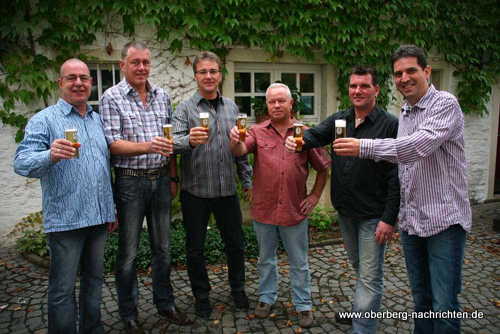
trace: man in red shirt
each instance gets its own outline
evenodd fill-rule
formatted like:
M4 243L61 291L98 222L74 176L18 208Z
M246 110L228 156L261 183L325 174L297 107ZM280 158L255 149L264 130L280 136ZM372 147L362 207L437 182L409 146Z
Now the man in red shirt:
M281 238L290 264L290 280L292 287L292 300L298 314L300 327L309 328L313 321L308 260L308 225L307 216L317 204L326 182L329 160L322 149L314 149L298 153L288 152L284 146L287 136L293 135L293 124L292 111L293 101L289 87L280 83L274 83L266 90L266 102L270 119L251 128L244 142L239 140L239 132L236 126L231 131L231 150L237 157L251 152L255 154L253 193L251 212L254 222L254 226L259 246L259 257L258 268L260 276L259 287L259 300L255 312L257 317L264 318L269 315L271 307L277 299L278 270L276 252ZM309 164L317 171L315 183L309 196L306 187Z

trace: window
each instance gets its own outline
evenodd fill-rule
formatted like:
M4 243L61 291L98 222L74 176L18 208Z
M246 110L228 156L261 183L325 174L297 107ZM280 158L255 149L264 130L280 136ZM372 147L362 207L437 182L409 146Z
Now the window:
M121 79L121 72L117 63L109 63L105 64L90 64L90 73L93 79L93 81L90 98L88 103L92 106L95 111L99 112L99 101L104 91L114 85L118 83Z
M242 113L245 113L251 117L255 117L255 111L252 105L257 104L265 103L265 94L266 90L271 83L279 81L289 86L292 91L296 90L300 92L301 100L305 107L301 114L304 119L319 120L320 108L320 94L321 70L319 65L268 64L244 64L236 63L235 68L234 91L235 97L235 101Z

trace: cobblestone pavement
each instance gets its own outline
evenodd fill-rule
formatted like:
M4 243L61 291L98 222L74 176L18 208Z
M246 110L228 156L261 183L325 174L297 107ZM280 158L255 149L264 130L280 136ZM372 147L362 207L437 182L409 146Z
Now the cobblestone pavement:
M254 263L247 263L247 292L251 300L250 312L235 311L229 294L225 268L221 266L213 268L210 275L212 286L211 300L216 309L209 321L196 320L193 326L183 327L170 324L159 317L152 303L151 276L142 276L139 281L141 293L139 311L140 319L148 333L221 333L225 334L244 333L266 334L277 333L349 333L350 326L337 324L333 318L336 311L349 311L355 280L342 245L331 245L310 249L310 260L314 306L315 325L307 330L301 330L298 326L297 316L291 307L287 276L288 268L284 257L280 267L282 276L279 299L274 307L272 316L264 320L254 318L251 313L255 305L258 277ZM473 232L468 237L464 267L463 290L461 294L462 308L467 312L479 311L485 315L482 319L468 319L463 321L463 333L497 333L500 326L500 268L499 264L500 226L500 201L473 206ZM12 247L0 248L0 333L45 333L47 324L47 271L29 263L17 254ZM381 311L402 312L412 310L412 302L401 249L398 240L392 242L386 253L385 272L385 294ZM120 333L123 328L118 316L117 301L113 276L107 276L103 292L103 320L106 333ZM194 308L186 270L172 271L172 280L177 298L177 305L194 318ZM413 321L400 319L381 319L379 326L379 333L410 333ZM499 219L495 226L494 219Z

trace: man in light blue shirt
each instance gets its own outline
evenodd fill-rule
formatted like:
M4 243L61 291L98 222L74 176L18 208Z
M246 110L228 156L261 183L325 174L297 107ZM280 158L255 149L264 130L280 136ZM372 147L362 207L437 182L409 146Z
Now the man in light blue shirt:
M106 237L106 222L110 230L114 227L115 213L111 183L109 153L104 135L100 118L87 103L91 91L92 81L87 65L78 59L69 59L61 67L58 82L60 90L60 98L57 103L41 111L32 117L26 126L24 138L16 152L14 164L15 172L21 175L40 179L42 188L44 229L47 234L50 258L50 263L48 294L48 333L77 333L76 322L77 317L74 296L75 281L79 268L81 277L79 301L79 333L103 333L104 329L101 322L100 308L104 263L104 248ZM75 144L65 139L65 131L69 129L76 129L79 143Z

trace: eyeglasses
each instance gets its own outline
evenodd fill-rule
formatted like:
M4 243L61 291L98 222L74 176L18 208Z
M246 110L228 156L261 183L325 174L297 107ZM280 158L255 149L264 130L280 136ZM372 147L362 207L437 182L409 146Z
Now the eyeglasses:
M203 76L207 74L208 73L213 76L214 75L215 75L220 72L222 71L219 70L212 69L210 70L203 70L197 71L194 73L199 74Z
M85 82L84 83L88 82L93 78L87 75L66 75L68 76L64 76L61 78L65 79L70 82L74 82L79 78L81 82Z

